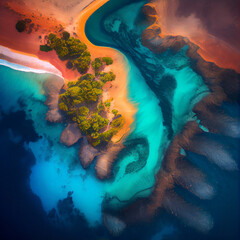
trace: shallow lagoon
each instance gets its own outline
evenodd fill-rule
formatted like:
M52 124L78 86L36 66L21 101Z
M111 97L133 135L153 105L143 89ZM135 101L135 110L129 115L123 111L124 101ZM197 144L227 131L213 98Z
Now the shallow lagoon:
M30 178L30 185L33 192L40 197L43 206L46 212L48 212L57 207L58 201L67 197L69 192L73 192L72 196L75 207L84 213L91 226L97 222L100 223L101 219L102 183L97 180L91 170L87 172L81 168L78 158L77 147L67 148L59 142L61 132L64 128L64 124L51 124L44 120L48 108L44 104L46 97L44 94L43 84L48 78L57 77L50 74L44 74L34 73L35 70L7 63L8 67L4 66L0 66L1 76L1 80L0 84L1 88L0 92L1 100L0 105L3 112L5 114L24 110L28 119L32 119L35 131L41 138L36 142L25 143L25 148L33 153L37 163L32 168L32 172ZM6 62L1 63L6 65Z
M161 166L161 162L168 146L174 135L179 132L187 121L195 119L192 110L195 104L208 94L208 89L205 85L201 77L192 70L190 66L190 61L186 55L187 47L185 47L178 53L167 52L157 56L141 45L141 34L146 25L141 10L146 1L131 1L130 5L128 0L122 4L123 8L119 8L119 1L110 1L95 12L89 19L86 24L86 34L90 41L97 45L112 46L120 50L125 56L129 66L128 83L129 99L133 104L137 104L138 110L135 117L135 121L131 133L126 141L136 139L142 138L147 140L145 146L142 150L149 149L149 154L144 165L136 171L130 173L126 171L127 167L131 164L141 162L139 158L141 154L135 155L131 154L119 158L115 168L116 169L114 179L109 182L106 186L106 194L108 201L108 207L115 209L123 206L139 197L145 197L149 195L155 183L155 176ZM147 76L148 72L147 66L159 65L155 75ZM171 88L168 87L169 75L173 83ZM122 151L128 152L128 147Z

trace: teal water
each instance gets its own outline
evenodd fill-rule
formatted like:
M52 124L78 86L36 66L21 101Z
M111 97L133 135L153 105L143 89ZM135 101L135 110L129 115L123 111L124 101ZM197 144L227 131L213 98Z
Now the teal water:
M195 104L208 94L208 90L201 77L191 69L189 60L186 55L187 47L185 47L175 55L169 51L161 55L155 55L146 48L142 46L140 37L143 30L146 26L144 22L141 10L146 1L131 1L131 4L124 5L125 1L119 9L120 1L110 1L92 14L87 22L85 31L87 36L91 42L97 45L110 46L120 50L126 57L130 67L128 77L128 97L131 102L138 105L138 110L135 117L135 122L132 128L132 132L126 142L127 147L124 151L129 154L120 154L114 169L114 177L105 187L107 203L107 208L117 209L122 207L140 197L147 197L151 192L155 183L155 175L159 170L166 150L174 135L181 131L185 123L190 120L195 120L192 110ZM145 147L133 150L128 150L128 141L140 138L146 139ZM144 67L150 65L150 70L154 65L160 68L150 77L146 76L152 72ZM145 152L148 147L149 153L144 163L140 160L141 152ZM170 76L174 81L173 87L169 87L166 76ZM171 138L169 134L169 124L173 133ZM129 173L130 166L135 166L137 170L132 169ZM166 117L171 119L166 125ZM164 119L163 112L168 113Z
M119 47L112 40L111 36L109 36L103 26L103 24L104 18L118 9L122 9L123 7L128 5L132 3L136 3L138 6L140 1L142 6L144 4L142 3L147 3L147 0L142 1L136 0L110 0L100 8L91 15L89 19L86 23L85 31L87 36L89 40L97 45L115 47ZM140 11L140 7L136 8L130 10L133 10L129 12L125 12L126 16L132 18L132 16L136 16L136 12Z
M86 171L81 168L77 156L78 146L67 148L59 143L60 134L64 128L64 124L50 124L45 121L47 108L44 104L46 98L43 85L46 80L55 76L44 73L40 74L31 69L1 61L1 65L9 65L0 67L2 79L0 92L1 98L0 108L6 113L22 110L26 111L27 118L32 120L36 133L42 138L36 142L25 144L25 148L32 152L36 159L36 163L33 167L30 179L30 185L34 193L39 197L46 212L56 207L59 200L66 198L69 192L73 191L72 197L74 202L74 206L83 213L91 225L101 221L101 204L104 197L110 197L109 208L119 208L139 197L145 197L150 194L155 183L155 175L159 170L166 150L171 140L168 136L168 129L165 125L161 103L161 98L151 89L142 71L138 67L130 54L121 49L129 66L128 81L128 96L130 101L137 106L138 110L135 117L135 121L132 127L132 132L127 139L126 144L130 141L134 143L139 139L144 139L143 143L130 148L126 147L124 154L120 154L114 166L114 177L110 181L100 182L95 178L93 171ZM173 116L172 125L174 133L180 131L185 122L194 117L191 110L195 103L202 97L201 93L207 89L201 78L189 68L183 48L182 56L179 56L178 65L185 65L179 69L174 66L167 60L168 56L162 56L161 60L165 72L174 76L176 81L176 87L171 99ZM111 1L91 16L90 20L104 16L104 20L99 21L102 25L95 34L92 38L97 36L97 41L117 47L111 36L104 29L104 23L117 20L121 23L129 23L130 31L141 31L135 25L144 1L136 2L125 6L114 13L113 9L124 3ZM147 61L152 63L156 60L141 45L140 52L149 54ZM91 21L87 23L86 33L90 36L88 31ZM120 29L112 24L112 29L116 32ZM136 14L131 14L134 9Z
M75 208L79 209L84 214L90 225L94 226L101 221L102 184L95 177L90 171L83 170L78 160L78 151L77 147L68 148L59 143L60 134L64 128L64 124L49 124L45 119L46 113L48 109L44 104L46 98L43 86L44 82L51 78L59 79L58 77L50 74L42 74L31 72L36 70L5 62L1 60L0 73L1 78L0 83L0 109L5 114L20 111L25 111L27 118L33 120L33 125L37 134L42 138L36 142L25 143L25 148L33 153L37 163L32 168L32 172L29 180L32 191L39 197L42 203L44 209L47 213L52 209L57 207L58 201L64 199L68 196L68 192L73 192L72 196ZM8 67L2 65L8 65Z
M147 85L138 69L129 58L129 64L130 66L128 78L129 98L133 103L137 103L138 109L135 118L133 129L133 131L128 138L132 140L140 138L145 138L149 147L149 154L147 158L145 166L137 171L133 171L131 174L126 174L126 169L128 165L139 160L137 155L130 153L122 159L118 159L115 167L118 171L113 182L106 184L106 194L110 197L114 196L115 198L109 203L114 207L121 207L123 202L128 201L129 199L133 200L141 196L146 196L150 193L155 181L155 173L159 170L161 158L163 157L164 150L161 146L166 146L168 140L165 127L163 125L162 113L159 105L159 101ZM144 148L140 148L138 152L144 151Z

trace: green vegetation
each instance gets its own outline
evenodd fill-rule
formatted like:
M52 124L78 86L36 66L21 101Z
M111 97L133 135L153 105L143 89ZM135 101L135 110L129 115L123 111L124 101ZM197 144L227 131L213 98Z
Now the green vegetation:
M92 62L92 66L94 70L96 75L98 75L100 70L103 65L103 61L104 63L105 61L106 65L109 65L113 63L113 62L112 58L108 57L103 57L102 59L100 58L95 58L94 62L93 60Z
M98 113L102 113L100 112L104 110L104 106L102 100L98 105L97 107Z
M107 72L109 73L101 72L100 75L100 80L105 83L109 81L111 81L115 80L116 76L113 72Z
M52 51L53 49L49 46L47 44L45 45L40 45L40 50L46 52Z
M109 99L110 100L106 100L104 103L105 107L107 107L109 109L111 105L111 100Z
M65 93L61 94L60 97L60 101L59 106L61 110L65 111L74 110L78 104L83 103L87 103L96 102L98 99L99 95L103 94L102 93L102 89L103 83L99 81L93 80L85 80L81 81L79 77L79 79L77 82L72 82L68 83L68 88ZM68 110L63 110L66 109Z
M83 53L82 56L78 57L77 59L71 60L71 61L73 68L73 69L77 69L79 73L83 73L87 72L87 69L88 71L90 65L91 59L90 53L87 51Z
M109 120L102 116L106 116L106 111L105 106L108 110L111 104L111 99L104 102L98 100L102 94L102 88L104 84L101 80L96 80L94 75L88 73L81 76L77 81L68 83L68 88L64 93L59 96L59 106L60 110L66 112L68 118L72 121L77 122L81 131L89 137L90 143L94 146L111 141L111 138L120 130L124 123L123 117L116 122L117 119L113 120L109 125ZM113 111L118 114L117 110ZM91 111L88 109L91 108Z
M100 58L95 58L94 62L93 60L92 62L92 66L96 74L98 74L100 69L102 66L102 62Z
M87 49L87 46L78 39L71 37L68 32L64 31L60 38L55 34L51 33L48 37L48 44L40 46L40 50L47 52L53 50L55 50L58 56L62 60L67 60L66 68L73 69L77 69L79 73L84 74L76 81L72 82L68 82L66 91L59 96L59 109L65 113L68 120L77 123L81 131L86 135L93 146L96 146L100 144L109 142L114 135L117 134L124 124L125 120L118 112L116 109L111 110L115 117L115 119L110 122L107 116L111 103L112 99L107 100L103 104L102 99L103 85L107 82L115 80L116 76L113 72L99 72L104 64L109 65L113 63L112 59L108 57L100 58L95 58L95 60L91 62L91 55ZM91 63L95 73L95 76L87 72L89 68ZM94 77L100 75L98 78Z
M40 46L40 50L46 52L50 51L54 49L61 60L68 60L67 65L66 63L67 68L75 70L76 68L79 73L83 74L87 72L91 63L95 73L95 75L98 75L104 62L108 65L112 64L113 62L112 58L108 57L99 58L95 58L95 60L91 62L91 55L87 49L86 44L82 42L78 39L70 36L70 35L67 31L63 31L61 35L62 35L60 39L56 34L50 33L48 37L48 44ZM23 29L25 21L19 21L16 26L19 30ZM111 81L113 80L104 79L103 82ZM114 76L106 76L111 78Z
M17 22L16 26L15 26L18 32L22 32L26 30L26 22L23 20L21 20Z
M71 35L67 32L65 30L62 34L62 38L59 38L56 34L50 33L48 37L48 44L40 46L40 50L43 51L49 51L52 49L54 49L61 60L68 60L67 65L68 69L74 68L72 69L77 69L81 74L86 72L89 68L91 61L91 54L87 50L87 46L78 39L69 36Z
M118 117L118 110L114 109L113 108L112 112L116 118L117 115Z
M62 39L67 40L69 39L70 35L71 34L66 31L65 30L62 34Z
M111 124L112 127L121 129L123 127L124 123L125 122L123 117L120 115L112 121Z
M87 80L91 81L89 80L94 80L95 79L94 75L93 75L89 73L82 75L79 79L79 81Z
M106 65L110 65L114 62L113 61L111 57L104 57L103 56L102 61L106 63Z

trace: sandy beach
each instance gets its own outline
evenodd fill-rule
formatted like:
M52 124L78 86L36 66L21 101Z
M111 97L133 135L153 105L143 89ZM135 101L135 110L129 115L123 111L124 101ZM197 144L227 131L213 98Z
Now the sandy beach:
M115 142L119 141L123 136L126 136L130 129L130 125L134 122L134 114L136 113L136 109L129 101L127 97L127 84L128 70L129 68L123 54L116 50L111 48L97 46L91 43L87 38L85 34L85 25L88 18L99 8L104 4L110 0L99 0L92 3L80 13L77 20L77 24L76 31L78 35L80 40L86 44L87 44L88 48L92 55L92 60L96 57L102 57L107 56L112 57L114 63L110 67L112 71L116 74L116 79L112 83L112 87L111 84L106 84L105 88L110 98L114 98L113 104L115 109L119 110L119 111L125 118L126 122L122 130L115 136L111 139Z
M0 36L0 45L7 47L11 53L11 57L6 54L1 55L2 58L11 62L38 69L42 69L57 74L61 73L66 82L74 80L80 76L77 70L73 71L66 68L66 62L61 61L57 56L54 50L48 53L39 51L39 45L44 43L44 39L47 33L53 29L53 23L57 25L62 24L63 21L67 21L65 27L70 33L79 35L79 39L87 45L93 59L96 57L102 57L107 56L112 58L114 62L109 68L116 74L116 81L106 84L104 88L104 95L114 99L111 108L117 109L124 117L126 122L123 128L113 139L114 143L118 141L129 133L130 127L134 120L134 116L136 109L129 101L127 97L127 88L128 66L124 56L117 50L105 47L94 46L87 38L84 31L86 22L90 15L109 0L101 0L95 1L91 0L79 1L76 0L64 1L72 7L64 8L60 5L56 8L54 0L50 1L50 6L47 10L43 0L33 2L26 0L18 0L16 1L10 1L8 8L4 7L0 7L0 30L5 33ZM16 22L20 19L20 14L24 14L25 17L32 15L41 26L38 30L30 33L20 33L16 31L15 26ZM26 8L17 8L24 3ZM46 14L49 14L50 20L46 20ZM3 19L8 19L8 24L4 23ZM39 59L44 61L38 61Z

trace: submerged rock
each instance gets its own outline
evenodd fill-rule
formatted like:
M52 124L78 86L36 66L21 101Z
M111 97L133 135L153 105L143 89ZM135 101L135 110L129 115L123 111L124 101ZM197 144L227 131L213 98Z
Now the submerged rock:
M123 149L124 145L121 143L117 144L115 144L108 146L107 151L103 153L97 158L97 162L95 167L97 175L99 179L103 179L108 178L111 172L112 164L116 158L119 152Z
M67 127L65 128L60 137L60 142L66 145L66 146L70 146L76 143L82 136L81 132L77 124L75 123L69 123Z
M83 137L83 142L82 140L81 146L79 150L79 159L83 168L87 168L92 162L94 159L99 153L100 152L89 144L87 138L85 137Z
M104 214L103 216L103 220L106 227L109 231L109 232L115 236L116 236L120 235L125 228L126 228L126 224L121 220L118 218L108 214Z
M46 99L45 103L49 108L49 109L46 115L46 120L50 121L51 122L58 122L62 121L62 116L60 113L58 105L59 93L64 84L64 80L61 78L55 76L47 80L44 84L44 89L47 96L47 101Z

